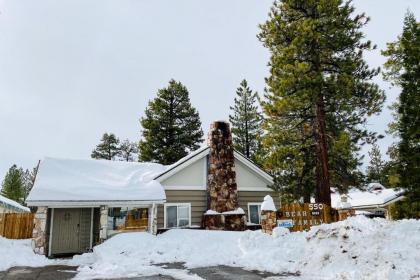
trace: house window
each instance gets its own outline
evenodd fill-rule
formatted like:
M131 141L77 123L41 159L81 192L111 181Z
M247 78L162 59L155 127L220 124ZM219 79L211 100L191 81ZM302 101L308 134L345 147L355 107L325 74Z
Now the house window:
M250 223L256 224L260 224L261 218L261 203L248 203L248 219Z
M108 213L108 223L107 227L110 235L112 235L118 232L131 231L143 231L147 230L148 224L148 208L137 208L120 207L116 208L109 208Z
M174 228L187 227L191 226L191 204L189 203L166 203L164 207L165 207L164 215L165 217L165 228Z

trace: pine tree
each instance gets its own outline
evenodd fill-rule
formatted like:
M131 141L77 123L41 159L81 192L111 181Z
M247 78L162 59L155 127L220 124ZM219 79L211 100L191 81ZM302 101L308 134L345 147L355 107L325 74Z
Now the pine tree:
M137 159L135 159L137 152L138 152L136 143L131 142L127 139L121 143L119 147L120 153L122 160L127 161L134 161Z
M23 188L22 175L20 171L17 167L16 165L12 165L9 169L2 183L2 192L1 190L2 195L19 203L22 203L24 194L23 193Z
M197 110L191 105L187 88L179 82L171 80L167 88L159 89L157 96L154 100L149 102L145 112L145 116L140 121L143 128L142 135L143 137L139 144L139 150L140 152L139 161L152 161L167 165L175 162L186 155L191 151L197 149L203 141L203 132L201 128L201 122Z
M399 98L399 102L394 105L396 112L396 121L390 126L399 137L399 141L396 145L398 151L397 170L399 176L398 185L406 190L406 201L399 204L396 211L399 218L411 217L420 218L420 105L420 24L411 12L407 12L404 21L404 25L402 34L396 42L389 43L386 50L382 52L388 59L384 66L387 71L383 74L385 78L401 88L401 92Z
M258 109L257 103L258 99L258 95L257 92L253 92L248 86L247 81L244 79L240 84L236 91L236 96L234 100L234 106L229 109L233 111L233 115L229 115L229 119L232 125L233 143L235 149L243 154L250 159L255 160L255 156L260 147L260 143L259 139L262 134L261 124L262 120L262 116Z
M381 153L378 145L374 144L371 150L371 151L368 152L370 159L369 165L367 169L367 177L368 183L377 182L381 183L382 185L387 186L388 184L387 179L385 174L384 174L386 166L386 162L382 159Z
M289 179L306 177L302 169L309 170L316 175L312 178L316 185L315 201L330 204L330 188L336 186L345 191L345 186L357 181L360 173L357 169L360 163L355 153L359 148L356 143L360 141L372 141L376 134L363 129L367 116L379 112L384 100L384 93L370 80L379 73L379 69L369 69L363 58L363 52L372 49L370 41L364 42L361 28L369 21L365 14L353 15L354 11L351 1L333 0L276 0L270 13L268 21L261 26L259 38L270 51L270 75L267 80L267 88L266 99L263 103L263 110L265 118L264 127L268 130L263 143L270 152L268 166L274 169L286 168L292 175Z
M107 134L109 133L104 133L101 140L101 143L97 145L95 149L92 152L91 157L96 159L100 159L113 160L120 155L119 144L119 140L113 133Z

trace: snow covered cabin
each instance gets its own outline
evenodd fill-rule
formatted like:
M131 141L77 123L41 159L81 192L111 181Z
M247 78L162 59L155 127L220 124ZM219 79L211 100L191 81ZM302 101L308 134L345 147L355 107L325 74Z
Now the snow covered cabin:
M0 195L0 214L7 213L19 213L30 212L30 209L22 205L15 201Z
M102 160L77 160L46 158L40 164L34 186L27 200L28 206L37 206L33 239L34 252L51 256L86 252L103 240L119 232L140 231L148 231L152 233L169 228L202 228L205 214L209 209L218 212L244 213L240 219L252 224L260 224L260 212L262 199L268 194L275 198L275 204L279 206L279 199L268 186L273 185L273 179L255 164L232 148L229 124L224 122L215 122L209 134L209 145L196 150L172 165L166 166L154 163L123 162ZM233 206L238 207L243 211L231 211Z
M390 208L396 202L405 198L403 197L404 190L398 190L390 188L386 188L379 183L371 183L366 186L366 190L362 190L354 188L350 189L348 193L341 195L337 192L331 192L331 206L338 209L354 209L358 215L363 215L371 217L381 217L391 219Z

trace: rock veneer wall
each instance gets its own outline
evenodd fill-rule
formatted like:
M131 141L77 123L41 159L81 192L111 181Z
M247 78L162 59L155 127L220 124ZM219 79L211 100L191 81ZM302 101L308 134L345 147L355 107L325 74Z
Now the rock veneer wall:
M105 205L104 205L100 207L100 227L99 238L100 242L102 242L108 238L107 226L108 222L108 213L109 207Z
M277 213L276 211L266 210L262 210L261 213L261 226L262 232L269 234L272 234L273 230L276 226L277 221Z
M208 184L207 188L208 194L208 209L210 209L220 213L234 210L239 207L236 180L236 176L234 160L234 153L229 123L218 121L211 124L208 141L208 144L210 148L208 163Z
M245 223L244 214L228 214L224 215L223 212L235 211L239 207L234 158L234 151L232 143L232 136L229 123L222 121L217 121L212 123L210 129L208 137L208 144L210 149L209 153L208 164L207 189L208 209L221 214L219 215L204 215L203 220L203 226L208 229L229 230L245 230Z
M34 218L34 225L32 239L32 247L34 251L36 254L45 255L47 254L48 243L47 224L48 207L38 207Z

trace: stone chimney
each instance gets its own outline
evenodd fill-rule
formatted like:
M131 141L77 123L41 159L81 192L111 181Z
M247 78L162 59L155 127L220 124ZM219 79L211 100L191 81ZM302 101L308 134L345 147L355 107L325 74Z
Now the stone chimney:
M224 121L214 121L211 125L208 137L208 145L210 149L208 161L207 197L208 209L212 213L218 213L221 215L205 215L204 220L204 226L209 229L239 230L243 230L245 227L243 210L239 209L234 158L234 151L232 143L232 137L230 129L230 124ZM223 213L231 211L234 213Z
M234 160L234 152L232 142L232 136L230 130L230 124L223 121L216 121L211 124L208 139L208 144L210 148L208 164L208 209L213 210L220 213L234 210L238 208L238 198L236 180L236 176Z

